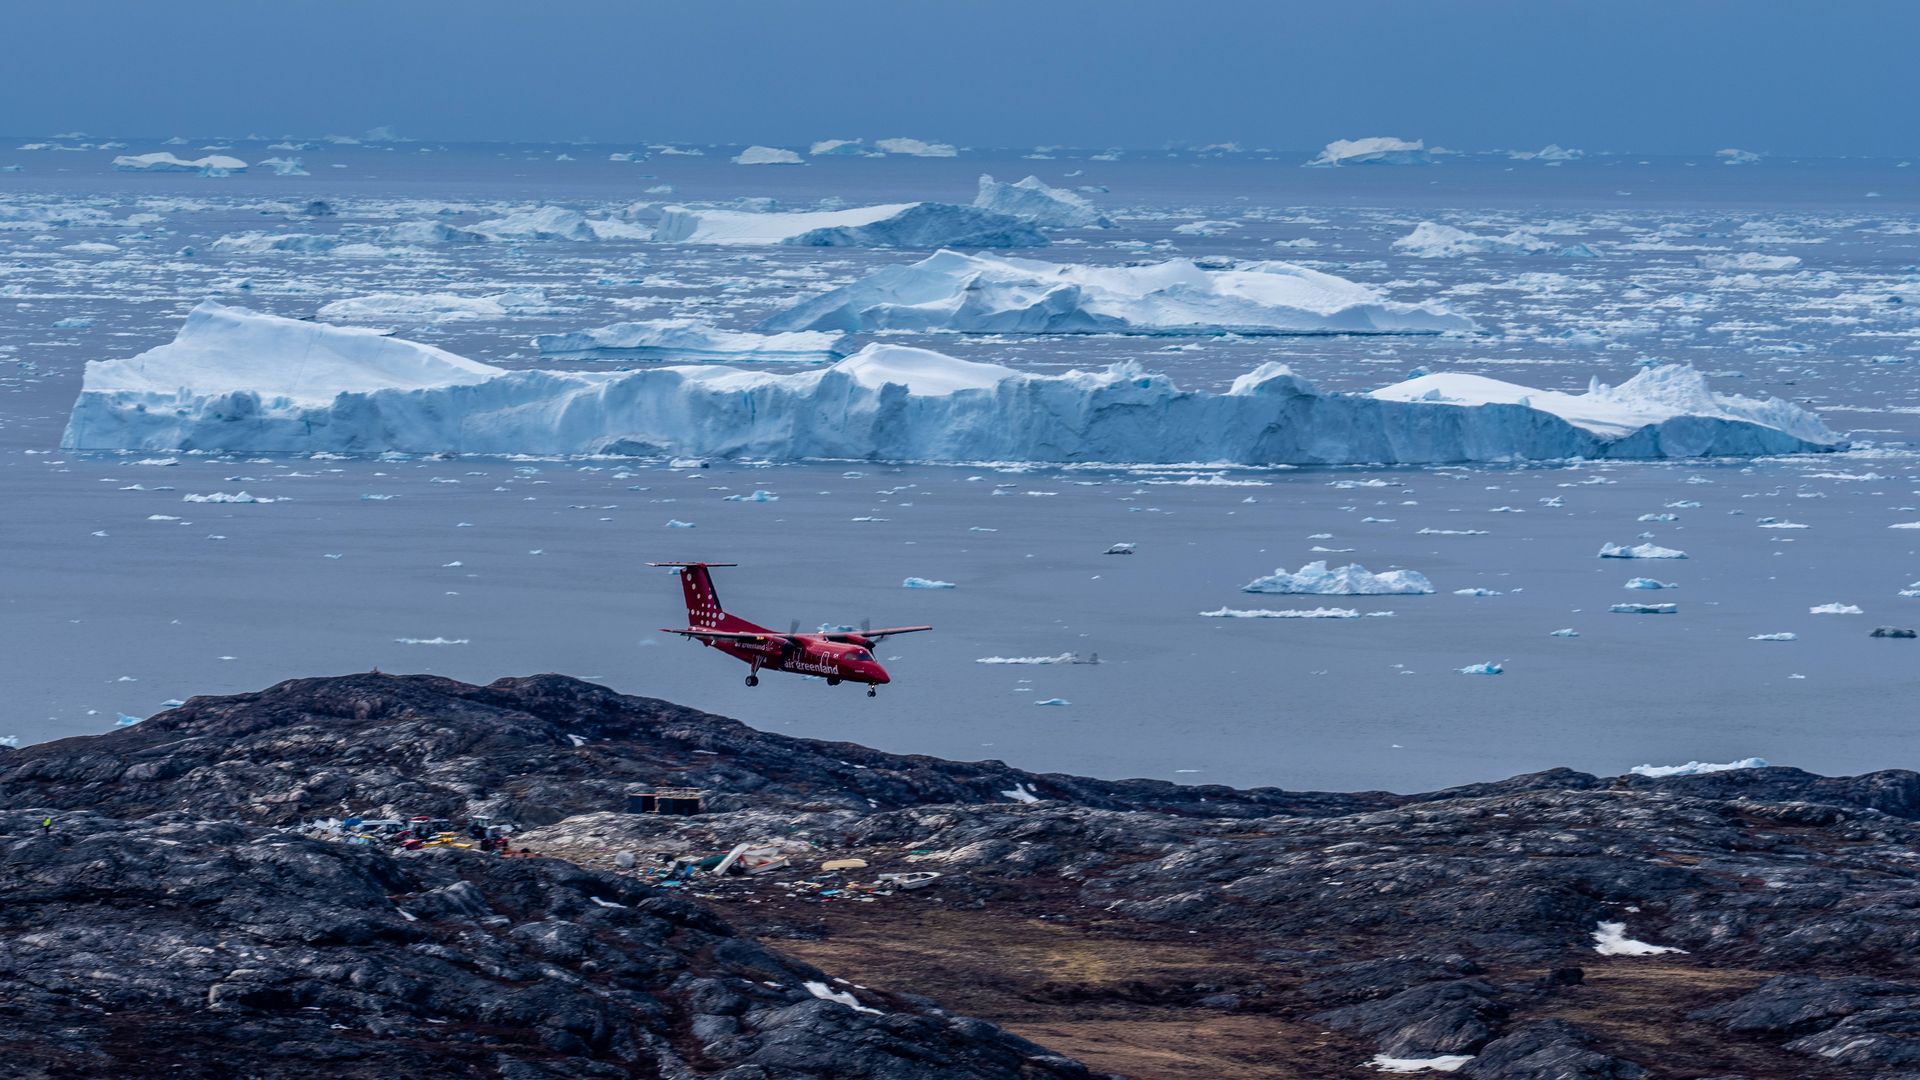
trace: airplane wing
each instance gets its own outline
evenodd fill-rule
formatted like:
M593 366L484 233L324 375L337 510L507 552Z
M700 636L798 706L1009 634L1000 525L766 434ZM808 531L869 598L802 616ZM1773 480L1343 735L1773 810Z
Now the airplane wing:
M767 632L728 632L688 628L684 629L660 628L662 632L677 634L691 638L739 641L791 640L790 635Z
M845 637L857 636L873 642L877 642L882 639L893 635L933 630L930 625L913 626L873 629L864 629L852 634L841 635L829 634L824 636L831 640L839 640Z

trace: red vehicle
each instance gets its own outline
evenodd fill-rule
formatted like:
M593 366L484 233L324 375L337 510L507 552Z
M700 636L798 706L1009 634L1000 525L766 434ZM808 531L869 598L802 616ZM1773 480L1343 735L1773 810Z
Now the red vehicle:
M797 624L787 633L776 632L723 611L713 586L709 569L737 564L692 562L656 562L648 565L679 568L690 623L686 629L662 628L663 632L685 636L750 664L751 670L744 680L748 686L758 686L760 669L824 677L830 686L845 681L868 684L868 696L877 696L877 685L891 682L887 672L874 658L869 648L880 640L893 635L930 630L930 625L813 633L798 633Z

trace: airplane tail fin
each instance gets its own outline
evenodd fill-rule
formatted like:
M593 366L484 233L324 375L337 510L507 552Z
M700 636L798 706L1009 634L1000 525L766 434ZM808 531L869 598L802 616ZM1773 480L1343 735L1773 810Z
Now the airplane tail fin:
M764 629L724 612L714 587L708 568L732 566L737 564L689 562L661 562L648 565L678 567L682 583L688 618L688 627L721 631L751 631Z

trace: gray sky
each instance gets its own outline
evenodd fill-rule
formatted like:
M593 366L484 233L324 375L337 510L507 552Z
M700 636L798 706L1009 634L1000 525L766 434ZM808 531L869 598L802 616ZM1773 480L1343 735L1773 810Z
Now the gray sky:
M0 60L0 133L35 136L70 130L125 136L358 133L378 124L433 140L660 140L794 145L821 138L909 136L976 146L1157 146L1172 142L1315 148L1334 138L1392 134L1468 150L1560 144L1594 150L1689 153L1732 146L1779 154L1920 154L1910 54L1920 37L1920 4L1902 0L1327 0L1313 5L1274 0L964 0L741 0L504 2L500 0L68 0L37 4L2 0L5 54Z

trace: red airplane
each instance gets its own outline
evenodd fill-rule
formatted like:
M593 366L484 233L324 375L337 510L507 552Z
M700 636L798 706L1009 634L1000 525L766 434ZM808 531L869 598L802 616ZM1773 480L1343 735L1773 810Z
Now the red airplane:
M914 626L842 632L798 633L797 622L789 633L776 632L725 612L720 606L708 568L729 567L737 564L691 562L654 562L647 565L679 568L690 624L686 629L660 628L665 632L681 635L751 664L744 683L757 687L761 668L824 677L830 686L846 681L868 684L868 697L877 696L877 686L891 679L869 650L872 645L891 635L931 630L931 626Z

